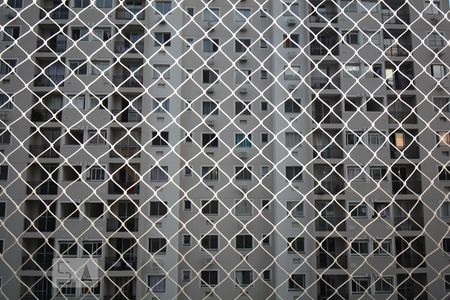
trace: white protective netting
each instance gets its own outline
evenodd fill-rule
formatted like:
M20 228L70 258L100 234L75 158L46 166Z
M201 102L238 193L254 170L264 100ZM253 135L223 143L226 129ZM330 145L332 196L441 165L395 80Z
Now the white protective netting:
M243 0L87 1L5 0L0 7L0 154L0 299L425 299L446 299L450 294L450 201L450 171L447 166L450 154L449 3L445 0L345 0Z

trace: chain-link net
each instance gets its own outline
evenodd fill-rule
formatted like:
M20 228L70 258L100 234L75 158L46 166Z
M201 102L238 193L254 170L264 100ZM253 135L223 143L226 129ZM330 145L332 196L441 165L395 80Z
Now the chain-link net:
M0 182L0 299L347 299L445 299L450 294L450 201L450 170L448 164L450 152L449 3L445 0L338 0L232 0L175 0L169 1L117 0L4 0L0 7Z

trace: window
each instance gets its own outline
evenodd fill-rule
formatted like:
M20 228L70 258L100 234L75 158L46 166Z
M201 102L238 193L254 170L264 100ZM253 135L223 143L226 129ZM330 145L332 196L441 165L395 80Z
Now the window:
M10 144L11 136L11 132L6 129L0 129L0 145L5 145Z
M442 246L444 251L448 253L450 253L450 238L444 238L443 240L443 244Z
M186 200L182 201L184 202L184 210L187 211L191 211L192 207L192 204L190 200Z
M437 132L436 133L436 141L439 146L447 147L450 146L450 131L439 131ZM1 143L1 134L0 136L0 145Z
M389 218L390 216L390 214L389 203L383 202L374 202L373 207L374 212L372 216L372 218L374 218L378 217L378 215L382 218Z
M239 250L251 250L253 247L253 240L252 235L241 234L236 236L235 241L236 249Z
M218 250L219 246L218 245L218 239L219 241L218 235L203 235L201 239L201 245L203 249L210 250Z
M154 70L153 73L153 79L160 79L158 78L170 79L170 65L162 64L156 64L152 66Z
M356 254L363 255L368 255L369 253L369 241L367 240L353 240L351 244L351 253L352 255Z
M368 78L383 78L383 69L382 64L377 64L379 63L370 65L364 64L364 69L365 77Z
M248 83L252 80L251 79L252 70L246 69L236 69L235 72L235 83L237 84Z
M298 16L299 14L299 4L293 1L291 2L287 2L283 3L283 12L284 10L283 16L292 16L294 15Z
M370 295L370 277L353 277L352 282L352 294L362 294L369 293Z
M286 178L290 181L302 181L302 167L300 166L286 166L285 175L286 173Z
M246 22L250 18L251 14L252 13L250 8L237 8L234 15L235 22Z
M193 17L195 13L195 8L191 7L187 7L189 8L186 8L186 10L189 16Z
M203 52L211 53L216 52L218 51L219 45L219 39L215 39L205 38L207 39L203 39Z
M160 181L164 182L168 181L168 173L167 175L168 170L168 166L153 166L155 167L151 168L150 175L150 180L153 181Z
M381 277L375 280L375 294L389 294L393 293L394 289L394 278L392 277Z
M153 99L153 106L154 112L161 113L167 112L169 111L170 103L169 99L165 98L155 98L157 99Z
M201 210L202 214L207 215L218 215L219 211L219 201L217 200L202 200L202 208Z
M58 290L58 294L64 296L64 298L69 297L71 298L76 296L76 289L75 282L72 280L67 280L68 279L61 281L62 280L57 280Z
M286 35L288 34L283 34L283 48L299 48L300 36L299 34L292 34Z
M22 8L23 2L22 4L22 0L8 0L7 3L7 5L13 8L19 9L17 8Z
M168 146L169 136L169 132L167 131L153 131L152 134L152 146Z
M90 1L88 0L72 0L74 1L73 3L73 7L76 8L84 8L89 6L90 5Z
M344 8L344 12L358 12L358 8L359 6L357 1L355 0L341 0L340 3L341 3L341 7Z
M89 108L92 109L107 109L108 107L108 96L106 95L90 95L89 100L90 100L90 104Z
M166 279L164 275L149 275L148 278L148 285L152 292L165 292L166 290Z
M439 50L443 48L445 46L446 42L444 38L442 33L435 31L433 32L431 32L427 39L428 45L430 48Z
M0 255L3 254L4 248L4 240L0 240ZM1 280L0 282L1 284Z
M288 201L286 202L286 206L289 215L295 218L304 217L304 206L303 202L299 201Z
M104 181L105 179L105 169L99 166L90 166L88 168L86 180L89 181Z
M88 130L87 135L88 140L88 144L93 145L99 145L106 144L107 140L107 131L105 130L99 130L101 131L95 130Z
M248 134L246 137L246 134L242 133L236 133L235 136L235 144L236 144L238 148L248 148L252 147L251 138L251 134Z
M73 70L73 74L78 75L87 75L87 62L84 60L71 60L69 63L69 67L72 72Z
M429 0L425 1L425 14L432 15L437 15L439 14L440 6L440 0Z
M287 245L288 249L288 253L301 253L305 252L305 238L303 237L288 237L287 239L288 243Z
M6 202L0 202L0 219L5 218L6 214Z
M219 8L212 8L206 7L204 11L203 12L203 20L209 22L216 22L219 20L220 14Z
M450 112L450 98L448 97L434 97L433 100L434 105L435 105L434 109L435 111L439 111L442 110L442 112Z
M378 147L382 146L385 141L385 135L382 133L374 131L369 131L367 135L367 140L369 148L370 147Z
M270 234L263 234L262 237L262 245L265 246L269 246L271 243L271 238Z
M235 280L237 285L240 286L248 286L252 284L253 282L253 271L249 270L236 270L235 273Z
M165 238L149 238L149 253L154 254L165 254L166 252L166 246L167 242Z
M294 148L298 146L300 146L301 140L301 136L299 133L295 132L286 132L285 135L285 146L288 148Z
M204 166L203 168L202 166L202 176L203 180L208 181L218 181L219 177L219 171L217 167L208 166Z
M263 143L263 144L268 142L269 140L269 134L267 133L261 133L261 143Z
M448 292L450 291L450 274L445 274L444 277L444 289L447 293Z
M236 202L235 211L235 215L238 216L251 216L252 214L252 205L251 201L246 199L241 199L243 200L237 200Z
M184 171L184 176L192 176L192 170L190 166L185 166Z
M62 202L64 203L60 203L60 208L61 214L60 212L61 218L67 218L78 219L80 215L78 204L71 202Z
M268 45L266 40L262 39L260 41L260 48L267 48L267 44Z
M9 110L13 109L13 97L9 95L1 93L0 94L0 109L3 110Z
M20 27L18 26L5 26L3 30L3 35L2 40L5 41L13 41L19 38L20 34Z
M17 60L13 59L0 59L0 75L8 75L13 69L16 66Z
M205 115L218 115L219 113L219 111L217 103L213 101L203 101L202 104L202 114Z
M99 8L112 8L112 0L96 0L95 3L96 7Z
M191 235L187 234L188 235L183 235L182 238L183 242L183 246L191 246L191 239L192 241Z
M369 174L371 178L375 181L387 181L387 167L381 166L373 166L369 167Z
M82 245L83 249L83 256L101 257L102 255L102 241L83 241Z
M289 279L288 284L288 289L291 291L303 291L306 285L305 280L306 282L306 278L305 274L292 274Z
M217 70L212 70L204 69L202 72L202 82L205 84L219 83L217 82L219 71Z
M445 166L440 166L438 167L439 179L441 181L450 181L450 165L449 167Z
M364 172L363 173L363 168L359 166L347 166L347 179L356 182L362 182L366 181L366 176Z
M192 47L192 46L194 43L194 38L188 37L186 39L186 47L188 48Z
M167 46L165 47L171 46L171 33L169 32L155 32L155 39L154 46Z
M268 79L268 71L266 70L260 70L260 78L261 80L265 80ZM263 102L260 104L266 103L266 108L267 106L267 102ZM267 109L268 108L264 109L267 110Z
M164 15L170 12L171 8L171 1L156 1L155 4L155 8L159 13Z
M205 271L201 271L201 286L214 286L218 284L218 271L216 270L203 270Z
M191 271L189 270L182 270L182 282L186 283L191 281Z
M241 38L235 40L235 52L240 53L242 53L248 50L251 44L251 39Z
M111 37L111 28L107 28L97 27L98 28L94 28L93 31L94 37L96 37L97 38L93 40L105 41L108 41Z
M344 41L348 44L353 45L359 45L359 31L343 31L342 33L344 37Z
M72 32L71 36L74 41L88 41L89 39L89 32L87 28L85 27L72 27L71 32Z
M374 255L376 256L380 256L389 255L392 253L392 241L390 240L377 240L373 242Z
M270 167L268 166L261 166L261 177L265 176L269 173L270 169Z
M168 211L167 202L159 201L150 201L150 214L149 212L150 217L159 217L164 216L166 215Z
M361 75L361 68L360 64L350 63L348 64L346 64L345 67L344 77L360 77Z
M2 165L1 167L0 165L0 181L6 181L8 178L8 166L6 166Z
M246 167L242 166L238 166L236 167L235 168L235 180L245 180L247 181L252 180L252 175L251 170L252 172L252 167L250 166Z
M444 78L447 74L447 69L445 65L441 64L432 64L431 67L431 75L436 79L440 79Z
M284 69L284 80L300 80L300 66L289 66L291 67L285 66Z
M75 241L71 240L73 241L60 241L58 242L59 248L59 254L63 257L72 257L77 256L78 246L78 245Z
M108 69L110 66L110 62L108 61L95 60L93 61L92 62L92 75L101 75L103 74L108 75L109 72Z
M272 279L272 275L271 270L267 269L269 270L264 270L263 273L263 280L266 281L271 281Z
M286 113L300 113L301 111L301 99L295 99L289 98L284 101L284 108Z
M214 133L203 133L202 136L202 147L212 147L217 148L219 145L219 140L216 134Z
M349 205L349 211L351 215L352 218L366 218L368 217L368 213L367 204L358 202L350 202Z
M236 101L235 104L235 114L238 115L251 115L251 106L250 102L246 101L245 102L241 101Z

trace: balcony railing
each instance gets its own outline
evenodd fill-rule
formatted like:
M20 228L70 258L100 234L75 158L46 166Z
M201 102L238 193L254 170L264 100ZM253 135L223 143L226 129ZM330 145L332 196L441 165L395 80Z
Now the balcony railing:
M137 110L131 109L128 109L124 110L111 110L112 114L116 116L117 121L122 122L138 122L142 121L142 119L141 112Z
M22 270L47 270L52 267L53 254L51 253L49 254L36 254L31 257L28 255L24 255L22 258Z
M347 257L345 253L341 254L338 258L337 253L329 252L327 253L321 252L318 254L317 261L317 268L323 268L342 269L346 269L347 267Z
M69 15L69 9L66 7L57 7L59 8L52 7L48 7L46 8L41 8L40 14L40 18L42 19L47 17L47 12L50 12L49 15L51 19L68 19Z
M333 22L331 23L335 23L339 20L336 18L337 14L336 12L321 12L319 13L313 13L313 14L309 16L309 21L312 23L326 23L329 21Z
M50 232L55 230L56 222L56 218L52 216L41 216L32 221L32 223L27 219L24 220L24 230L28 232L37 232L35 231L44 232Z
M48 180L46 181L27 181L27 194L35 193L41 195L56 195L58 190L58 186L55 182Z
M396 261L398 265L397 267L402 266L400 267L407 268L426 267L425 258L411 250L406 250L406 251L398 255ZM397 252L398 253L401 251Z
M344 193L345 184L345 180L338 180L336 179L332 180L325 180L321 182L320 186L317 181L315 189L315 194L320 195L327 195L331 194L333 195L341 193Z
M415 113L407 110L389 110L388 112L390 116L389 117L389 123L398 123L396 122L407 124L416 124L417 122L417 117Z
M409 78L402 76L404 77L403 79L399 78L391 79L387 79L387 81L386 82L389 87L395 90L411 90L415 89L414 83L412 75L408 75Z
M125 232L127 231L134 232L138 230L138 218L134 218L123 217L119 218L108 218L107 221L107 231L110 232L116 231Z
M314 146L314 147L316 151L316 155L319 156L319 154L322 158L335 159L343 158L343 153L342 149L337 146Z
M31 112L31 121L34 122L45 122L49 121L50 122L54 122L61 121L61 117L62 113L57 111L59 111L59 109L51 110L43 108L33 108Z
M140 157L140 151L142 147L139 145L117 145L113 147L114 149L110 151L110 157L114 158L119 157L123 157L128 158L132 157L136 158Z
M45 158L58 158L60 155L59 156L60 146L55 144L52 148L50 145L29 145L29 150L31 154L31 156Z
M392 192L396 194L411 194L415 193L420 194L422 191L422 182L419 180L399 180L395 179L393 180L392 181Z
M414 231L423 230L424 219L423 217L415 216L411 216L411 219L406 216L395 216L394 218L394 222L397 231Z
M115 271L128 270L136 270L137 262L137 257L133 256L132 257L128 257L124 255L124 257L106 257L105 260L105 270Z
M65 40L61 41L47 41L47 45L45 45L43 41L39 40L37 43L37 51L40 52L62 52L66 50L66 42Z
M314 89L335 89L340 88L340 78L338 77L331 78L325 77L312 77L311 80L311 87Z
M139 194L140 187L139 186L139 182L132 182L134 181L125 182L117 180L113 181L109 181L108 184L108 193L111 194L125 194L123 193L130 194Z
M338 124L342 123L342 118L341 120L342 112L340 111L334 111L330 113L329 113L322 111L313 111L312 114L313 115L316 122L320 122L328 124L334 123L338 123Z
M335 230L340 231L345 231L346 229L346 222L343 220L347 219L343 217L318 217L316 220L316 231L331 231Z
M113 82L116 86L127 87L142 87L143 77L142 75L136 74L133 76L129 74L123 74L121 75L113 75Z
M105 295L103 298L103 300L136 300L136 296L128 295L130 294L124 295L120 294L119 290L116 295ZM123 291L122 293L124 293Z
M142 42L135 43L135 44L124 41L117 41L119 42L115 42L114 47L115 53L126 53L124 52L133 53L144 53L144 43Z
M313 55L322 55L320 56L331 54L335 55L339 55L339 47L337 42L328 42L326 43L322 43L323 45L316 43L311 44L310 47L310 54Z
M382 22L388 24L409 24L410 22L410 15L407 13L398 13L398 11L395 17L394 18L394 13L389 12L386 12L382 13Z
M144 20L145 18L145 13L143 9L144 8L128 8L120 7L116 9L116 19L121 20L131 20L135 18L139 20Z
M34 85L37 86L53 86L57 85L62 86L64 85L63 79L64 81L64 75L39 75L34 81Z
M397 45L384 45L385 53L388 56L392 56L396 57L403 56L408 56L411 50L411 45L401 45L403 46Z
M420 158L420 149L418 145L410 145L406 147L405 148L401 153L401 150L393 146L391 146L391 158L395 159L400 158L406 158L415 159Z

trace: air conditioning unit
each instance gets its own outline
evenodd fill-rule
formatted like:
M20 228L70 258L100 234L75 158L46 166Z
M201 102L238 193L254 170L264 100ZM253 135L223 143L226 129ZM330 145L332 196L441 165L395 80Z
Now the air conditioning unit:
M295 26L297 22L298 21L294 18L288 18L287 21L287 25L290 26Z
M9 116L8 112L0 112L0 120L4 121L8 121L9 120Z
M292 91L298 86L296 84L288 84L288 90Z
M206 121L206 125L211 126L209 127L213 127L215 125L215 121L211 119L207 119Z
M239 62L244 63L246 63L248 60L249 59L245 56L243 56L239 58Z
M214 58L209 58L207 61L207 65L212 66L216 65L215 64L215 62Z
M207 89L206 92L208 94L213 94L214 93L214 89L215 88L211 87Z
M237 154L238 157L242 159L247 159L248 157L248 152L246 151L239 151Z
M247 88L246 87L243 87L239 88L239 93L242 94L247 94L248 92Z

